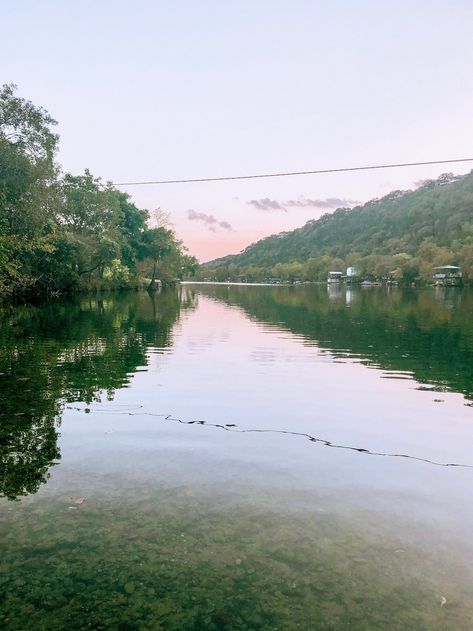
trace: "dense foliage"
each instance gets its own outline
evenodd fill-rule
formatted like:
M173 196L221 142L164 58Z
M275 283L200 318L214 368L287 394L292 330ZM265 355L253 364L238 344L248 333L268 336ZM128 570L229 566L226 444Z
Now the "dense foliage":
M473 174L463 176L443 175L438 179L426 181L415 191L395 191L384 197L351 209L339 209L316 220L309 221L300 229L271 236L247 247L242 253L215 260L201 267L200 276L220 280L244 278L249 281L258 281L276 278L283 280L324 280L329 270L345 271L347 266L355 266L362 277L381 278L393 277L408 283L418 279L430 280L433 266L448 264L460 265L468 277L473 278Z
M140 284L143 278L159 279L167 283L190 273L195 269L196 260L185 254L183 246L165 223L152 228L148 225L149 213L133 204L128 195L94 177L87 169L83 175L62 174L55 160L59 136L53 132L56 122L44 109L16 96L14 85L4 85L0 90L0 296L30 297L34 295L49 295L81 289L129 287Z

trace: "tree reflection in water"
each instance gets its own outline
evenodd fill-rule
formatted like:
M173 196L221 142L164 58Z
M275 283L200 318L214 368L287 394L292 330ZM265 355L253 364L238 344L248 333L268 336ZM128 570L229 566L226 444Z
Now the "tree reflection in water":
M114 294L103 297L85 297L77 301L58 301L42 307L23 306L6 310L0 316L0 495L13 499L35 492L47 480L49 468L61 459L57 441L63 406L71 402L94 403L105 397L112 399L115 391L128 383L139 366L148 365L147 352L150 347L165 348L172 345L172 331L181 311L195 307L198 293L243 309L252 319L284 328L340 358L353 358L384 371L386 378L412 378L425 385L420 388L458 392L473 400L473 293L455 288L440 288L417 291L383 288L340 288L335 294L324 286L272 287L201 286L197 289L186 287L152 296L145 293Z
M241 308L251 317L260 322L275 324L330 352L336 357L360 359L363 364L387 371L386 378L401 378L401 373L424 384L431 390L459 392L473 402L473 292L465 288L429 288L418 290L393 287L367 287L353 286L333 288L319 285L262 287L220 286L200 285L198 290L207 296Z
M12 500L35 492L49 478L49 468L60 460L60 453L57 442L63 406L67 402L79 401L88 403L100 401L103 396L112 399L115 391L128 383L137 367L148 364L147 350L150 346L164 348L172 345L172 331L181 311L194 307L195 299L188 292L169 290L153 296L143 293L131 293L83 298L77 301L56 302L40 307L27 305L5 310L0 316L0 495Z

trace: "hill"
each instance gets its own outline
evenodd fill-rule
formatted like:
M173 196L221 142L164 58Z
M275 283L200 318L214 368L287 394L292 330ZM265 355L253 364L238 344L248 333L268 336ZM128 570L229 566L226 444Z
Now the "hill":
M262 280L273 277L289 280L315 280L325 278L329 269L342 270L349 265L355 265L363 275L381 277L394 272L401 279L411 281L418 277L428 280L433 266L451 263L461 265L466 273L473 279L473 171L467 175L457 176L446 173L436 180L427 180L416 190L394 191L387 195L351 209L341 208L316 220L311 220L299 229L270 236L249 246L239 254L231 255L206 263L201 267L200 275L220 279L244 277L248 280Z

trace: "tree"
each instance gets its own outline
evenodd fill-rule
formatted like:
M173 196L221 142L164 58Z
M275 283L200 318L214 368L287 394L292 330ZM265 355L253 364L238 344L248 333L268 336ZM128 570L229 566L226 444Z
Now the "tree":
M157 271L167 282L194 273L197 261L186 254L182 243L177 240L170 224L168 214L159 209L154 214L155 228L148 228L149 212L134 205L129 196L86 171L81 175L66 174L61 177L54 160L58 137L52 130L56 122L44 109L16 96L14 85L5 85L0 90L0 291L2 296L7 294L27 297L33 294L50 295L77 289L124 287L136 284L139 261L151 267L151 288L155 287Z
M121 236L121 247L122 253L121 258L128 268L134 271L138 260L138 252L143 233L147 228L147 222L149 218L149 214L147 210L140 209L130 200L130 196L124 192L115 191L115 195L119 206L119 213L118 226Z
M96 238L115 230L120 220L120 203L117 191L110 186L103 185L100 178L94 178L87 168L83 176L76 176L67 173L63 178L62 185L63 200L59 218L61 224L77 234L91 235Z
M51 129L56 123L44 109L34 106L31 102L15 96L15 85L4 85L0 90L0 249L6 257L9 264L0 268L0 286L4 292L12 293L34 287L35 283L35 260L43 255L50 247L47 239L57 206L57 191L54 185L57 173L54 158L58 137Z
M405 264L401 266L401 277L403 284L407 285L411 285L418 279L419 275L419 268L416 262L412 262L405 263Z
M15 96L17 86L13 84L4 84L0 90L0 137L16 148L22 154L26 156L35 163L44 161L51 165L53 161L58 142L59 136L52 131L51 127L58 124L45 109L34 105L28 100Z
M149 260L152 265L152 273L150 282L148 286L148 291L156 291L156 283L157 277L156 275L158 262L167 255L171 254L175 241L172 231L163 227L149 229L143 233L140 248L140 252L142 260Z

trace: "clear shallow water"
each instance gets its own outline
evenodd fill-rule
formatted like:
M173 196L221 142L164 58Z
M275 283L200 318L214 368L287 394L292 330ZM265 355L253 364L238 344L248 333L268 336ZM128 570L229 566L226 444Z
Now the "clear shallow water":
M473 295L465 290L408 292L361 288L327 293L326 287L186 287L151 298L146 294L128 294L5 311L0 324L0 493L0 622L6 629L62 629L473 629L472 467L447 465L473 465Z

